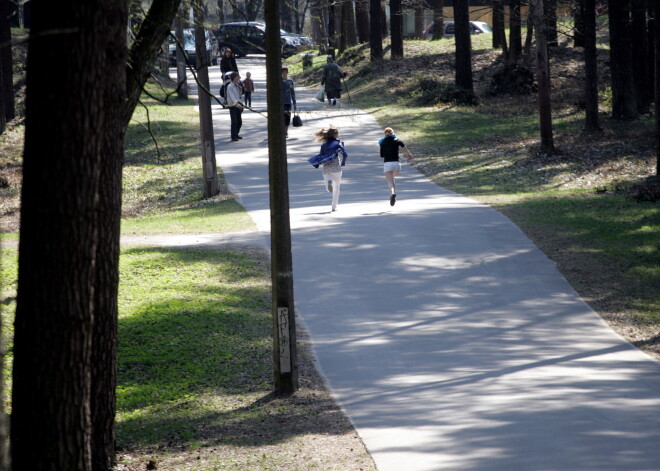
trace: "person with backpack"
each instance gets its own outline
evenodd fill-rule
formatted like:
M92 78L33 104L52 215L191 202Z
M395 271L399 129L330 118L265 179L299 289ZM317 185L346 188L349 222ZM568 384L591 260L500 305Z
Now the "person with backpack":
M323 66L322 73L321 85L325 87L326 96L328 100L328 104L336 105L337 100L341 98L341 93L342 85L341 81L346 75L334 60L333 56L329 55L327 57L327 63Z
M401 170L401 164L399 160L399 148L404 148L408 155L408 161L412 160L412 155L403 142L399 140L391 127L386 127L384 131L385 136L379 140L380 150L380 155L384 160L384 175L387 183L390 196L390 205L394 206L397 199L395 178Z
M332 201L331 212L336 212L339 199L342 174L342 167L345 166L348 155L345 150L344 145L339 139L339 129L332 126L326 129L321 129L315 133L317 142L323 142L319 153L307 160L316 168L322 166L323 172L324 184L328 192L332 192ZM339 156L340 152L342 156L341 162Z

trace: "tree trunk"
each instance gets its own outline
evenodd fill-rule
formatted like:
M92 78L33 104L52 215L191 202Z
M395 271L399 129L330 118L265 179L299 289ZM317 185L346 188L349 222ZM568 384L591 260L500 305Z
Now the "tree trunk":
M271 221L271 253L274 374L275 393L279 395L290 395L298 389L298 376L295 325L290 225L289 212L289 191L287 167L287 151L284 133L283 102L281 72L281 57L275 45L279 43L279 20L276 0L265 0L267 91L269 171Z
M444 15L443 0L433 0L434 29L432 39L437 40L444 38Z
M218 20L219 24L222 24L226 22L225 18L224 9L224 0L217 0L217 10Z
M95 287L98 275L105 272L106 265L98 260L100 226L97 221L106 209L101 181L103 165L121 156L123 120L125 67L125 29L127 21L127 3L113 0L72 0L68 2L40 2L32 5L27 77L26 127L23 172L19 273L15 327L11 432L13 468L17 470L60 470L86 471L91 469L92 417L91 409L93 328L96 303L95 288L111 294L109 286ZM111 149L104 148L112 138L115 142ZM43 103L49 103L49 110L43 110ZM72 35L58 31L76 31Z
M370 0L370 58L371 62L375 62L382 61L383 57L382 39L381 32L381 9L380 0Z
M311 0L310 9L311 36L315 44L319 45L322 49L322 53L326 51L327 45L327 36L325 31L324 22L323 10L321 6L321 0Z
M425 0L416 0L414 21L415 29L415 38L422 39L422 34L424 30L425 26L424 19L424 8Z
M544 26L546 29L546 33L547 43L549 47L554 47L558 45L557 16L557 0L544 0L544 7L545 11L544 18L545 19ZM528 24L529 27L529 21Z
M521 20L521 15L520 10L521 4L521 0L511 0L510 5L510 33L508 55L508 65L514 65L518 63L520 59L522 51Z
M496 49L502 47L506 40L505 35L504 6L504 0L492 0L493 18L493 27L492 46ZM435 0L441 2L443 0Z
M281 28L287 31L292 31L293 27L293 17L295 13L292 6L291 0L279 0L280 10Z
M537 76L540 122L541 144L541 151L549 153L554 151L552 123L551 108L550 80L547 39L544 21L544 0L535 0L533 6L533 14L536 31L537 51Z
M390 0L390 19L391 41L391 56L393 60L402 59L404 54L403 47L403 20L401 4L401 0Z
M468 0L454 0L455 41L456 43L456 71L455 82L457 87L466 91L471 95L474 95L471 57L471 32L469 16L469 4Z
M124 116L124 125L127 127L137 104L143 87L151 73L154 58L158 56L161 46L170 31L171 24L179 7L181 0L154 0L139 30L135 41L130 49L127 70L127 99Z
M356 12L356 25L358 40L359 43L365 43L369 41L370 37L370 33L369 14L368 10L369 6L366 0L359 0L355 2Z
M344 14L346 25L346 38L347 46L350 47L354 46L358 43L355 11L354 2L350 1L345 3L344 8Z
M596 31L595 0L584 0L583 5L583 29L585 73L585 106L586 110L585 123L585 129L591 132L600 130L598 111L598 81L597 60Z
M346 35L346 27L344 15L345 7L345 3L336 3L334 7L334 13L336 22L335 24L337 39L338 54L342 53L346 50L347 46Z
M177 40L176 53L177 77L178 93L178 97L183 100L188 99L187 76L186 71L187 67L184 52L182 48L184 45L184 28L183 23L184 9L181 8L175 20L175 35Z
M574 25L574 30L573 34L574 40L574 47L585 47L585 10L585 0L576 0L573 7Z
M328 10L328 53L334 57L336 48L338 47L337 28L336 29L337 21L337 16L336 7L334 3L329 5Z
M0 93L2 96L0 98L0 113L4 116L0 117L0 121L5 122L9 122L15 118L15 101L13 87L13 65L11 41L11 33L9 20L10 0L0 0L0 45L4 45L0 49Z
M645 114L649 112L653 96L652 92L653 88L650 76L650 65L648 59L648 51L649 47L648 42L647 7L646 0L631 0L631 34L632 48L633 80L637 103L637 107L640 112Z
M655 117L656 141L656 175L660 177L660 2L655 2L654 13L654 36L655 42L654 46L655 52Z
M633 66L632 59L633 55L630 31L630 5L629 0L609 0L608 5L609 12L610 44L610 63L612 82L612 118L617 119L635 119L638 115L638 111L632 74Z

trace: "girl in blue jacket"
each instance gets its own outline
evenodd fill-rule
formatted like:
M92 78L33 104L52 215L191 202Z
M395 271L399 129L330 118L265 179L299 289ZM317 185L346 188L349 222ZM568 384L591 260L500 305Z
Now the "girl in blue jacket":
M332 201L331 212L337 211L342 174L342 168L345 164L348 156L341 141L339 141L339 130L335 127L328 127L330 128L318 130L315 134L317 142L323 142L320 153L308 160L315 168L322 166L323 172L324 184L328 191L332 193ZM339 156L340 152L342 156L341 162Z

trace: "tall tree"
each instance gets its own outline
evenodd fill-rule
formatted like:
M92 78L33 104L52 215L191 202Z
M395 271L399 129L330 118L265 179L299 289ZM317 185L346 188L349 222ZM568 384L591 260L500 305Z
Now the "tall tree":
M414 15L415 37L422 40L422 35L425 28L424 17L425 0L416 0L415 5L414 11Z
M655 106L656 155L656 175L660 177L660 2L655 2L654 9L654 39L655 61L655 88L654 98Z
M595 131L600 129L598 110L598 79L597 62L596 29L595 0L583 0L582 5L583 36L584 48L585 76L585 107L586 111L585 120L585 129L588 131Z
M128 16L126 2L114 0L70 0L58 2L34 2L31 11L31 33L28 52L26 118L14 355L11 431L13 469L42 471L55 469L85 471L92 469L91 361L94 320L94 284L97 278L99 226L102 168L107 159L122 158L112 153L123 150L121 134L113 136L118 143L108 150L109 134L121 128L124 103L126 25ZM43 111L44 101L56 112Z
M554 152L551 107L549 63L548 52L547 35L545 29L544 4L544 0L534 0L533 7L533 11L534 25L536 29L537 57L536 69L538 88L538 97L540 121L541 147L542 152Z
M359 43L365 43L369 41L370 37L369 10L369 5L367 0L359 0L355 2L356 21L356 25L358 40Z
M433 35L432 40L438 40L444 37L444 0L433 0Z
M510 0L510 14L509 18L510 26L510 31L508 51L508 64L510 65L517 64L521 58L522 50L522 40L521 17L521 0Z
M506 44L505 29L504 0L492 0L493 20L493 29L492 44L493 48L499 48Z
M0 98L2 117L0 117L1 122L7 122L15 119L15 99L13 89L13 67L10 22L10 0L0 0L0 94Z
M650 109L653 98L651 72L652 64L648 59L649 41L647 11L647 4L646 0L631 0L631 17L630 30L632 50L632 63L633 67L632 71L635 94L637 101L637 107L640 112L647 113Z
M390 22L391 44L391 55L392 59L400 59L404 57L403 44L403 17L402 4L401 0L390 0Z
M470 95L474 96L471 54L471 32L469 16L469 4L468 0L454 0L455 39L456 55L456 69L455 82L457 87L465 91Z
M175 20L175 35L177 43L176 50L177 79L178 93L178 97L183 100L188 99L187 74L186 71L187 67L183 48L185 43L184 32L184 21L185 12L183 6L179 10L179 11Z
M313 40L315 44L319 45L320 52L325 52L327 45L327 37L322 4L323 0L311 0L310 5L310 12L311 34Z
M585 47L585 26L584 21L585 7L585 0L575 0L573 4L574 32L573 30L574 47Z
M280 12L281 26L284 30L288 31L292 31L293 27L293 18L295 13L292 0L279 0Z
M548 46L553 47L558 45L557 12L557 0L544 0L544 11L545 9L544 18L545 20L544 25L546 29L546 35Z
M383 54L381 30L381 7L380 0L370 0L370 58L371 62L377 62L383 60Z
M221 24L225 23L224 2L224 0L217 0L217 9L218 23Z
M632 42L630 32L630 0L608 0L610 39L610 65L612 81L612 117L616 119L635 119L638 115L638 111L632 73L633 68L632 57Z

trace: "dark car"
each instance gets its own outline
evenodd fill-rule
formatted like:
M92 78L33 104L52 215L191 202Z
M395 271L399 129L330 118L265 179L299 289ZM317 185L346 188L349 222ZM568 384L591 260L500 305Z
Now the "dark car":
M184 49L192 66L196 68L196 52L194 30L195 29L189 28L183 30L184 35L184 39L183 43ZM205 37L207 56L207 64L218 65L218 56L219 52L217 39L213 34L208 31L205 31ZM170 65L176 65L176 49L175 32L171 30L171 34L169 37L169 57Z
M470 21L471 34L492 33L492 29L487 23L478 21ZM443 21L444 33L444 37L448 38L455 36L455 26L454 21ZM423 33L423 38L429 40L433 38L435 28L435 24L431 22L427 27Z
M222 24L214 33L217 39L221 56L226 48L230 48L236 56L244 56L250 54L265 54L266 50L266 45L265 34L266 28L264 23L258 22L233 22ZM281 34L281 51L282 57L288 57L295 54L298 50L300 46L300 40L293 36Z

